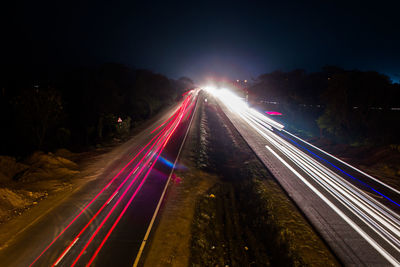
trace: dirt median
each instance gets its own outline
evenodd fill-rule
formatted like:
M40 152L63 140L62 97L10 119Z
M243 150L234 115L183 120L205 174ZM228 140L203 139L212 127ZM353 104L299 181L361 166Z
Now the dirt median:
M175 177L169 188L166 201L163 205L158 222L145 253L143 266L291 266L322 265L335 266L339 264L330 251L265 168L255 156L224 115L214 101L208 100L207 104L203 101L199 106L179 163L183 168L175 171Z

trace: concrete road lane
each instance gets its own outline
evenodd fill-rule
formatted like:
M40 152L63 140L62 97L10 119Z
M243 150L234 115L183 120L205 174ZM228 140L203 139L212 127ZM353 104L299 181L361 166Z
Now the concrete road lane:
M241 109L238 105L232 106L223 97L217 97L221 112L227 116L252 149L310 221L345 265L359 265L377 266L398 265L400 260L400 221L398 205L400 198L396 190L371 179L340 162L292 136L278 127L259 117L245 107Z

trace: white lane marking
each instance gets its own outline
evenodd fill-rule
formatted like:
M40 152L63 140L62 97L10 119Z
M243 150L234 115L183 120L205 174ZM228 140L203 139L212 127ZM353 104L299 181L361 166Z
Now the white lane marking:
M57 266L65 256L75 244L79 239L80 238L76 238L74 242L72 244L62 255L59 259L54 265L55 266Z
M366 233L356 224L348 217L337 207L329 200L317 189L312 185L299 173L293 168L274 151L268 146L265 147L292 172L317 195L329 206L345 221L357 232L373 247L387 260L393 265L398 266L400 265L400 263L391 255L378 244Z
M133 267L137 267L147 241L149 236L155 220L157 216L162 202L168 186L170 182L171 178L177 162L178 162L179 157L187 138L190 129L192 124L193 119L195 116L196 109L196 105L195 109L193 113L186 132L175 160L167 181L156 208L150 223L148 227L140 247L137 255L134 262ZM197 104L198 97L196 100L195 105Z
M117 195L118 191L116 191L107 203L107 205L113 200L116 195Z

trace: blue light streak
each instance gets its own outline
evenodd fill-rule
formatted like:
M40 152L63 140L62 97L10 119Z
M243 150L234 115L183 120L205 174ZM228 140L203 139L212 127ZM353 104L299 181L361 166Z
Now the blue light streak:
M320 160L330 165L341 172L347 176L360 183L364 186L368 188L378 194L391 202L396 205L400 207L400 204L396 202L387 196L378 191L366 183L348 173L327 160L319 156L310 150L303 146L298 143L292 139L286 136L279 132L278 133L279 135L286 139L290 141L299 147L307 151L315 157Z
M161 156L160 155L159 160L169 167L172 168L174 167L174 164L163 157Z

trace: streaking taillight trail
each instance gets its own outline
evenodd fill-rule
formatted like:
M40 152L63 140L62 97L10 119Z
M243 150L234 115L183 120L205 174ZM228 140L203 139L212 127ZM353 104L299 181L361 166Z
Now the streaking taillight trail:
M133 169L126 177L123 181L118 187L115 191L115 193L108 198L101 207L93 216L90 220L65 250L55 262L52 266L57 265L57 264L62 258L65 254L65 252L70 250L70 249L84 232L96 218L100 213L108 204L112 198L114 198L115 194L119 191L128 180L137 170L140 165L143 161L151 152L153 148L157 143L160 138L162 137L162 133L163 133L167 130L164 130L157 135L158 137L157 139L147 152L142 158L136 165ZM145 166L145 163L132 181L130 185L135 182L138 175L140 175L143 170ZM151 158L147 159L146 163L150 162Z
M165 147L172 135L175 131L183 117L185 116L187 111L180 118L178 122L175 126L172 131L167 137L167 138L163 144L161 149L158 154L155 161L153 163L140 184L131 197L121 213L120 214L117 219L112 226L101 243L88 263L87 266L90 266L111 234L126 211L139 191L143 185L149 174L152 169L160 156L162 151Z
M141 182L122 211L104 239L88 264L89 265L94 259L108 238L111 233L114 229L130 204L133 200L137 193L141 188L153 167L162 151L167 143L171 135L172 135L187 111L186 108L181 110L184 111L180 115L178 121L174 121L174 125L170 132L170 133L164 135L165 139L158 143L156 150L157 156L155 160L154 160L143 178ZM80 258L91 243L117 207L134 183L144 169L143 167L140 172L141 173L136 174L134 179L130 183L118 200L101 223L97 228L74 261L71 266L75 266ZM151 158L147 160L146 164L151 162Z
M77 242L83 242L82 235L95 220L98 216L110 203L115 197L117 200L105 218L86 244L84 248L75 260L73 265L77 262L82 254L89 245L98 232L110 216L115 210L135 182L145 169L149 168L139 184L136 190L114 224L91 259L91 263L102 247L124 213L142 186L164 148L184 117L191 114L193 107L193 99L197 97L193 94L187 94L184 100L178 109L166 120L149 133L152 134L157 132L154 137L118 172L74 218L70 222L45 248L33 262L29 266L34 266L54 244L78 219L81 220L82 216L93 204L116 180L128 168L142 155L141 159L117 187L104 202L101 206L74 238L72 238L69 244L57 258L53 265L58 265ZM129 180L134 173L134 178L130 181L127 187L122 194L118 193L121 189ZM161 131L156 132L161 128ZM146 150L147 148L147 152L143 154Z

